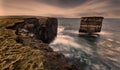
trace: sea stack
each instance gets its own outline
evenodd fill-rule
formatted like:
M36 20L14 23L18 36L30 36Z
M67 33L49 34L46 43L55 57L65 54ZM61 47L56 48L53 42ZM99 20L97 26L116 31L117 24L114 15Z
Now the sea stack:
M103 22L104 17L83 17L82 16L81 21L79 32L85 33L92 34L92 33L101 32L102 24L102 20Z

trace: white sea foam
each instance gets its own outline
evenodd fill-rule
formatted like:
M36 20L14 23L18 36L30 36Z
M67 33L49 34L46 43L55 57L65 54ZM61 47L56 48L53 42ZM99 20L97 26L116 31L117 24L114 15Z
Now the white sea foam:
M110 39L106 39L109 41L115 41L113 39L109 38Z
M58 50L56 51L61 50L71 51L74 52L74 49L73 51L71 50L70 49L70 48L79 49L80 49L89 54L92 54L92 49L89 47L84 46L79 44L79 43L76 42L74 38L67 35L58 35L56 39L53 43L50 44L55 51ZM61 46L57 47L57 45L60 45L61 43ZM53 46L56 45L55 47ZM87 44L86 43L86 45L87 45ZM57 49L58 48L60 49Z
M120 44L120 41L116 41L116 43Z
M78 34L80 33L76 30L77 31L73 30L67 30L65 31L73 34Z
M111 35L113 34L106 31L103 31L98 34L103 35L109 36L107 35Z
M58 33L62 33L60 32L64 31L64 27L60 26L58 28Z
M111 25L105 24L104 25L101 32L97 34L101 35L100 36L95 38L95 39L91 37L90 38L88 37L79 37L77 36L79 32L78 31L76 27L78 27L73 25L75 24L71 24L67 23L65 25L61 24L60 25L58 28L58 35L56 39L55 39L53 43L50 44L52 48L56 51L60 51L61 52L67 57L73 56L73 57L77 58L81 58L81 55L84 55L84 53L88 55L90 55L90 57L93 62L91 62L91 64L89 68L85 70L109 70L109 66L111 69L112 70L120 70L117 68L120 68L119 66L120 64L119 58L120 60L120 56L119 52L120 50L119 43L120 45L119 36L119 31L118 33L119 27L117 30L115 27L116 31L112 33L113 29L112 27L116 24L109 24ZM70 18L70 22L73 23L75 22L71 21L71 20Z

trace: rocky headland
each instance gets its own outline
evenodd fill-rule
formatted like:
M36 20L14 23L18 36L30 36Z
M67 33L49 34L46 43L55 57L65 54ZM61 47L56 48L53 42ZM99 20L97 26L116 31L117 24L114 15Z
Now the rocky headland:
M48 44L56 37L57 33L57 29L58 23L56 18L49 18L45 17L39 18L23 18L19 17L21 18L1 18L0 21L0 69L3 70L80 70L80 69L73 65L68 64L66 59L65 58L63 54L56 52L54 52L52 48L50 48Z

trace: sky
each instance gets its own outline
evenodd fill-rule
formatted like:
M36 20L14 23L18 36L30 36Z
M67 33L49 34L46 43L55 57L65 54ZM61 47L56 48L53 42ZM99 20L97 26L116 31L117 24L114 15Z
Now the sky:
M0 16L17 15L27 15L40 16L57 17L74 18L79 18L85 16L102 16L106 18L120 18L120 0L0 0Z

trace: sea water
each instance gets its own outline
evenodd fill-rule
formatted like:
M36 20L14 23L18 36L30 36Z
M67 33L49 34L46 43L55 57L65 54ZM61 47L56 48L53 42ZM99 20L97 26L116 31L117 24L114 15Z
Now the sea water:
M70 64L75 64L76 66L84 68L84 70L120 70L120 19L104 19L102 27L102 31L99 33L92 35L83 34L78 32L79 31L80 23L80 19L75 19L70 18L70 19L61 18L59 19L58 20L59 24L58 29L58 34L56 38L50 45L54 50L55 51L59 52L64 54Z

